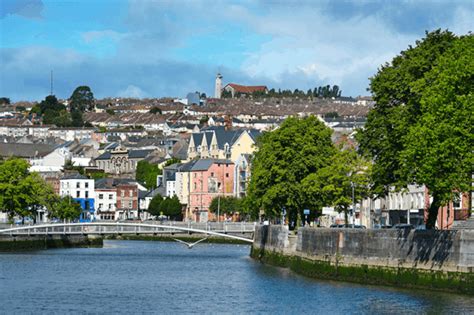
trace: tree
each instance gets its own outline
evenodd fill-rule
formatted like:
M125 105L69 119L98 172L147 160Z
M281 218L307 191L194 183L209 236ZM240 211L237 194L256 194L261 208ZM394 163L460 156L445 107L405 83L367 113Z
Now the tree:
M353 202L359 201L367 197L369 193L370 173L370 163L357 154L356 149L350 148L345 149L341 146L333 157L331 163L306 177L302 183L303 187L308 199L313 198L322 200L325 205L330 205L334 207L336 211L345 213L345 223L348 224L348 210L352 208ZM314 200L315 203L319 200Z
M199 122L201 124L207 124L207 123L209 119L210 118L206 115L202 117Z
M158 194L154 196L150 202L149 206L147 211L152 215L154 216L158 216L161 214L160 211L160 204L162 203L163 199L164 198L160 195Z
M89 86L78 86L73 92L69 99L69 104L71 111L78 111L82 113L86 111L92 111L95 105L94 100L94 96Z
M397 191L405 188L409 184L425 184L433 198L429 211L427 227L434 228L439 207L451 200L454 191L466 191L471 189L471 182L473 159L472 147L473 147L472 117L473 107L472 93L473 81L473 35L468 35L460 38L448 31L438 30L427 34L425 38L416 42L416 46L403 51L390 62L381 67L376 75L370 79L370 86L376 105L369 113L367 123L358 136L361 151L374 160L372 175L374 193L380 196L386 195L393 186Z
M28 172L29 165L25 160L17 158L12 158L0 163L0 209L6 210L10 219L17 215L23 218L27 216L35 216L37 209L47 204L46 200L51 191L46 183L35 173Z
M6 97L0 97L0 105L7 105L11 104L10 98Z
M78 219L82 211L81 205L78 203L70 196L60 197L56 195L51 199L50 204L48 209L50 218L56 218L62 220L73 220Z
M241 210L240 199L232 196L225 196L227 197L222 196L213 198L209 207L209 211L213 213L228 214L232 214L236 212L240 212Z
M319 212L323 206L321 198L314 196L309 197L305 192L302 184L309 175L330 164L336 151L331 140L331 130L313 116L300 119L295 117L290 117L283 122L280 128L274 131L265 133L257 139L257 150L253 159L252 168L252 174L248 190L248 203L253 204L253 217L262 208L265 212L266 216L272 218L279 217L284 206L291 220L296 221L298 213L302 214L305 208L312 209L312 216Z
M115 116L115 111L113 109L109 108L110 109L106 109L106 113L113 116L114 114Z
M159 207L160 213L163 213L163 215L169 216L171 219L178 220L182 219L182 206L177 196L175 194L172 198L168 197L166 198L161 202Z
M136 180L145 184L145 186L149 189L155 188L157 184L156 182L157 178L157 175L159 175L163 172L159 169L157 165L152 164L145 160L142 160L137 163L136 176Z
M151 108L149 112L152 114L160 114L161 116L162 112L161 109L159 107L155 106L156 107Z
M168 159L163 166L164 167L178 163L181 163L181 160L175 157L171 157L173 158Z

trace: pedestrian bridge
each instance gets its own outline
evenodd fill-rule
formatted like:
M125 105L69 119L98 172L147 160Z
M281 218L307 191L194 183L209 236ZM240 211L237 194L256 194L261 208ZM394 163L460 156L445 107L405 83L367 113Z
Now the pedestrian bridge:
M212 236L217 236L253 243L253 234L255 230L255 223L198 223L170 222L166 224L142 223L110 222L87 222L85 223L62 223L42 224L14 227L4 229L0 229L0 235L21 236L54 235L135 235L147 234L150 235L183 233L192 234L194 233ZM238 235L248 235L248 237Z

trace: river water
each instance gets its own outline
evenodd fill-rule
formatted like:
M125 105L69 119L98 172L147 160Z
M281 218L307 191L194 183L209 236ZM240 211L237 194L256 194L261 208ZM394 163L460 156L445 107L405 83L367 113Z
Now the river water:
M468 296L418 291L400 290L385 287L367 286L338 282L319 281L302 277L287 270L264 265L249 258L249 245L198 244L192 250L178 243L133 241L104 241L104 248L85 248L59 249L9 254L0 254L0 314L33 313L61 314L76 313L124 314L147 313L173 314L192 313L210 313L329 314L390 314L411 313L416 314L467 313L474 314L474 298Z

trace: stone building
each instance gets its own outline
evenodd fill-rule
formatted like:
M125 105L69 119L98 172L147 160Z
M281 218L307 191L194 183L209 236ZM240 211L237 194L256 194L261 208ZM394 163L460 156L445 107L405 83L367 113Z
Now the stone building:
M137 167L137 163L142 160L152 155L155 150L130 150L125 148L121 146L117 146L117 147L98 156L94 161L95 166L107 173L116 175L123 174L131 174L135 173Z

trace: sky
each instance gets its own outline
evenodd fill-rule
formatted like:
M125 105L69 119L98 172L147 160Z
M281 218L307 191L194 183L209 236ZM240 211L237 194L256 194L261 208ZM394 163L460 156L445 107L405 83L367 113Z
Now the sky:
M375 74L380 66L424 36L426 30L447 29L459 35L466 34L474 29L474 1L433 1L395 0L389 1L279 0L263 1L253 0L152 1L122 0L0 0L0 97L9 97L12 101L29 100L40 100L50 93L50 72L54 72L54 94L61 98L68 98L76 87L82 85L90 86L96 98L111 97L182 97L194 90L213 96L216 73L221 72L224 84L263 85L273 88L306 90L321 85L339 85L346 96L368 95L368 78Z

